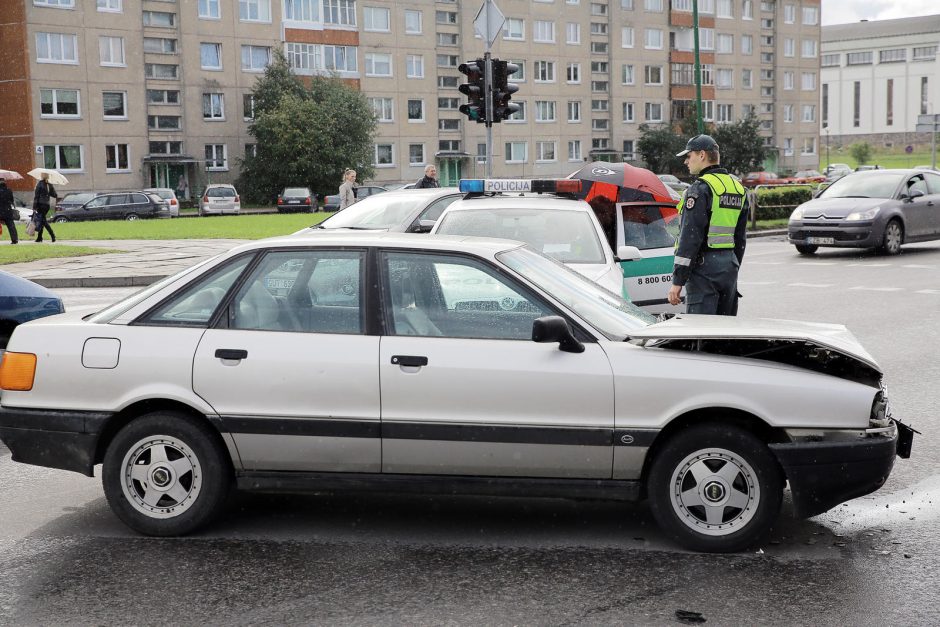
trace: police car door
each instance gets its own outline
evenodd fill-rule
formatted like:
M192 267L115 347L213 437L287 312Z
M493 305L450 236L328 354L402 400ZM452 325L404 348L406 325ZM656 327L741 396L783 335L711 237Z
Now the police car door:
M674 248L679 222L677 209L668 202L638 202L618 203L616 215L617 225L617 246L634 246L642 252L644 258L633 261L621 261L625 291L634 304L652 313L670 312L675 313L685 311L685 304L674 307L668 303L667 295L671 285L674 262Z

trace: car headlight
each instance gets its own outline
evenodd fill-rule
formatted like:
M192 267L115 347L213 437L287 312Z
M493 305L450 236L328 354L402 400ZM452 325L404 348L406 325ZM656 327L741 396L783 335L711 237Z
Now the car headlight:
M855 221L872 220L879 212L880 208L876 207L865 211L852 212L846 217L846 221Z
M797 207L792 213L790 217L790 221L799 221L803 219L803 207Z

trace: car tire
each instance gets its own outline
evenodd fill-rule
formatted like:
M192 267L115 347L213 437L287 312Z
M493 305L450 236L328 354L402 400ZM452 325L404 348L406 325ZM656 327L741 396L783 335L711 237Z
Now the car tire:
M801 245L797 244L795 247L798 253L802 255L812 255L816 253L819 247L815 245Z
M680 545L695 551L714 552L731 552L743 550L756 544L768 535L780 511L784 478L777 460L765 444L754 435L740 428L720 423L706 423L686 429L674 436L657 452L649 470L647 487L652 513L663 530Z
M130 213L125 215L124 219L127 221L136 221L140 219L140 218L137 214L133 213Z
M63 216L57 216L52 219L53 224L54 223L66 223L70 220L67 217Z
M901 245L903 242L903 227L898 219L893 219L889 221L885 227L881 243L878 249L880 253L891 256L901 253Z
M229 457L217 433L196 418L182 413L166 411L148 414L135 419L118 432L106 451L103 464L102 481L106 498L112 510L122 522L135 531L149 536L175 536L187 534L209 523L221 510L231 490L233 472Z

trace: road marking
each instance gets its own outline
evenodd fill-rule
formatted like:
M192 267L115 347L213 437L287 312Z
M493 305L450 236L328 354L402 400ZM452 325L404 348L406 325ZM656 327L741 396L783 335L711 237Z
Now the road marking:
M829 266L836 265L835 262L814 262L804 261L800 263L799 261L800 265L813 266Z
M820 288L825 288L832 287L833 284L824 284L802 283L791 283L787 286L794 287L799 287Z
M922 269L931 269L931 270L935 269L935 266L928 265L912 264L907 264L902 266L903 268Z
M924 290L919 290L914 293L925 294L940 294L940 290L926 289Z
M864 263L861 262L857 263L850 263L845 265L848 267L862 266L865 267L890 267L894 264L888 263Z
M888 292L901 291L905 288L897 287L876 287L858 286L848 288L851 290L858 290L871 291Z
M759 261L749 261L748 263L751 265L781 265L785 262L779 261L775 262Z
M740 281L736 282L740 285L772 285L776 283L775 281Z

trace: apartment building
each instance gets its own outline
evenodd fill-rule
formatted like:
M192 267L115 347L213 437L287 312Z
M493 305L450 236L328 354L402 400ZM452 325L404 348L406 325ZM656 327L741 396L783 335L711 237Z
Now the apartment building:
M940 15L917 17L827 26L822 29L821 64L820 121L824 142L828 140L835 145L847 145L859 140L886 147L930 144L930 133L916 134L915 129L919 114L940 114L940 60L937 53L940 42Z
M248 129L253 114L250 92L276 47L281 47L299 76L334 72L367 95L378 119L374 156L377 182L417 180L427 163L437 163L444 184L484 173L485 128L462 117L459 63L482 56L485 45L472 26L483 0L10 0L0 21L0 77L0 94L7 105L0 113L0 166L23 170L43 165L60 169L70 177L70 188L104 190L152 185L176 187L181 176L195 192L209 182L228 182L237 176L239 159L254 148ZM493 129L494 173L505 176L564 176L591 158L635 161L640 124L667 125L694 113L692 0L498 0L507 19L491 50L494 56L517 63L519 113ZM757 112L771 157L768 167L794 169L818 165L820 1L698 0L704 118L720 124Z

